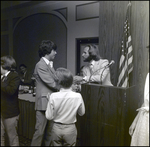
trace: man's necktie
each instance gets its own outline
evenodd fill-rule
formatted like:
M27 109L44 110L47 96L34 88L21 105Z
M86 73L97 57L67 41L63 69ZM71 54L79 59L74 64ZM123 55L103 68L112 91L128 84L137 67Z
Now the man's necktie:
M53 68L53 62L51 60L48 65L52 68Z
M50 64L50 61L48 65L49 66L51 71L53 74L52 76L56 79L57 79L56 75L55 70L53 67L53 64Z
M55 71L53 67L52 63L49 62L48 66L49 66L52 72L55 73Z
M90 64L90 71L92 75L93 72L93 64Z

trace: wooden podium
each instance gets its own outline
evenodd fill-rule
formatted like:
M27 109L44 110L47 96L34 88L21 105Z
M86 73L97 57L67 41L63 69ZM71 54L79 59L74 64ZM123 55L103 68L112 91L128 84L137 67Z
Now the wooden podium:
M110 86L102 86L98 84L93 84L89 83L91 84L82 84L81 89L81 94L83 98L85 105L85 115L83 116L77 116L77 124L78 136L78 140L81 146L129 146L130 144L129 127L131 124L135 116L131 114L133 110L132 109L132 104L137 105L134 101L134 97L133 90L135 86L128 88L122 88Z

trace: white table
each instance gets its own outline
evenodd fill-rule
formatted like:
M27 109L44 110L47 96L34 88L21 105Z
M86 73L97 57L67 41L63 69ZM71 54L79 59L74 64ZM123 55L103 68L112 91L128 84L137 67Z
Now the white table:
M22 93L24 94L19 94L19 99L22 100L33 102L35 102L35 97L31 96L33 95L28 93Z

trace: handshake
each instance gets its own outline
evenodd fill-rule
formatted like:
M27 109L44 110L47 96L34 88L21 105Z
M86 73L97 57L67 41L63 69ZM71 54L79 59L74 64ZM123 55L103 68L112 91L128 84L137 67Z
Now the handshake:
M83 79L83 77L79 76L74 76L73 79L72 90L76 92L81 92L81 86Z
M82 81L83 83L83 77L81 76L74 76L73 79L73 83L76 83L81 84Z
M76 92L81 92L81 84L86 83L87 82L85 78L82 76L77 76L77 75L73 77L73 81L72 90Z
M86 77L80 76L74 76L73 79L74 83L80 83L81 84L89 82L91 78L91 76L84 76Z

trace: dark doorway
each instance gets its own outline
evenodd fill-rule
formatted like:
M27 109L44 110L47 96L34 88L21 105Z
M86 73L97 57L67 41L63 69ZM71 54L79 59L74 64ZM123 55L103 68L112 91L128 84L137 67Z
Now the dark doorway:
M80 68L85 64L87 64L82 61L82 55L84 46L88 44L94 44L98 45L99 39L98 37L93 37L91 38L76 38L76 74L80 73Z

